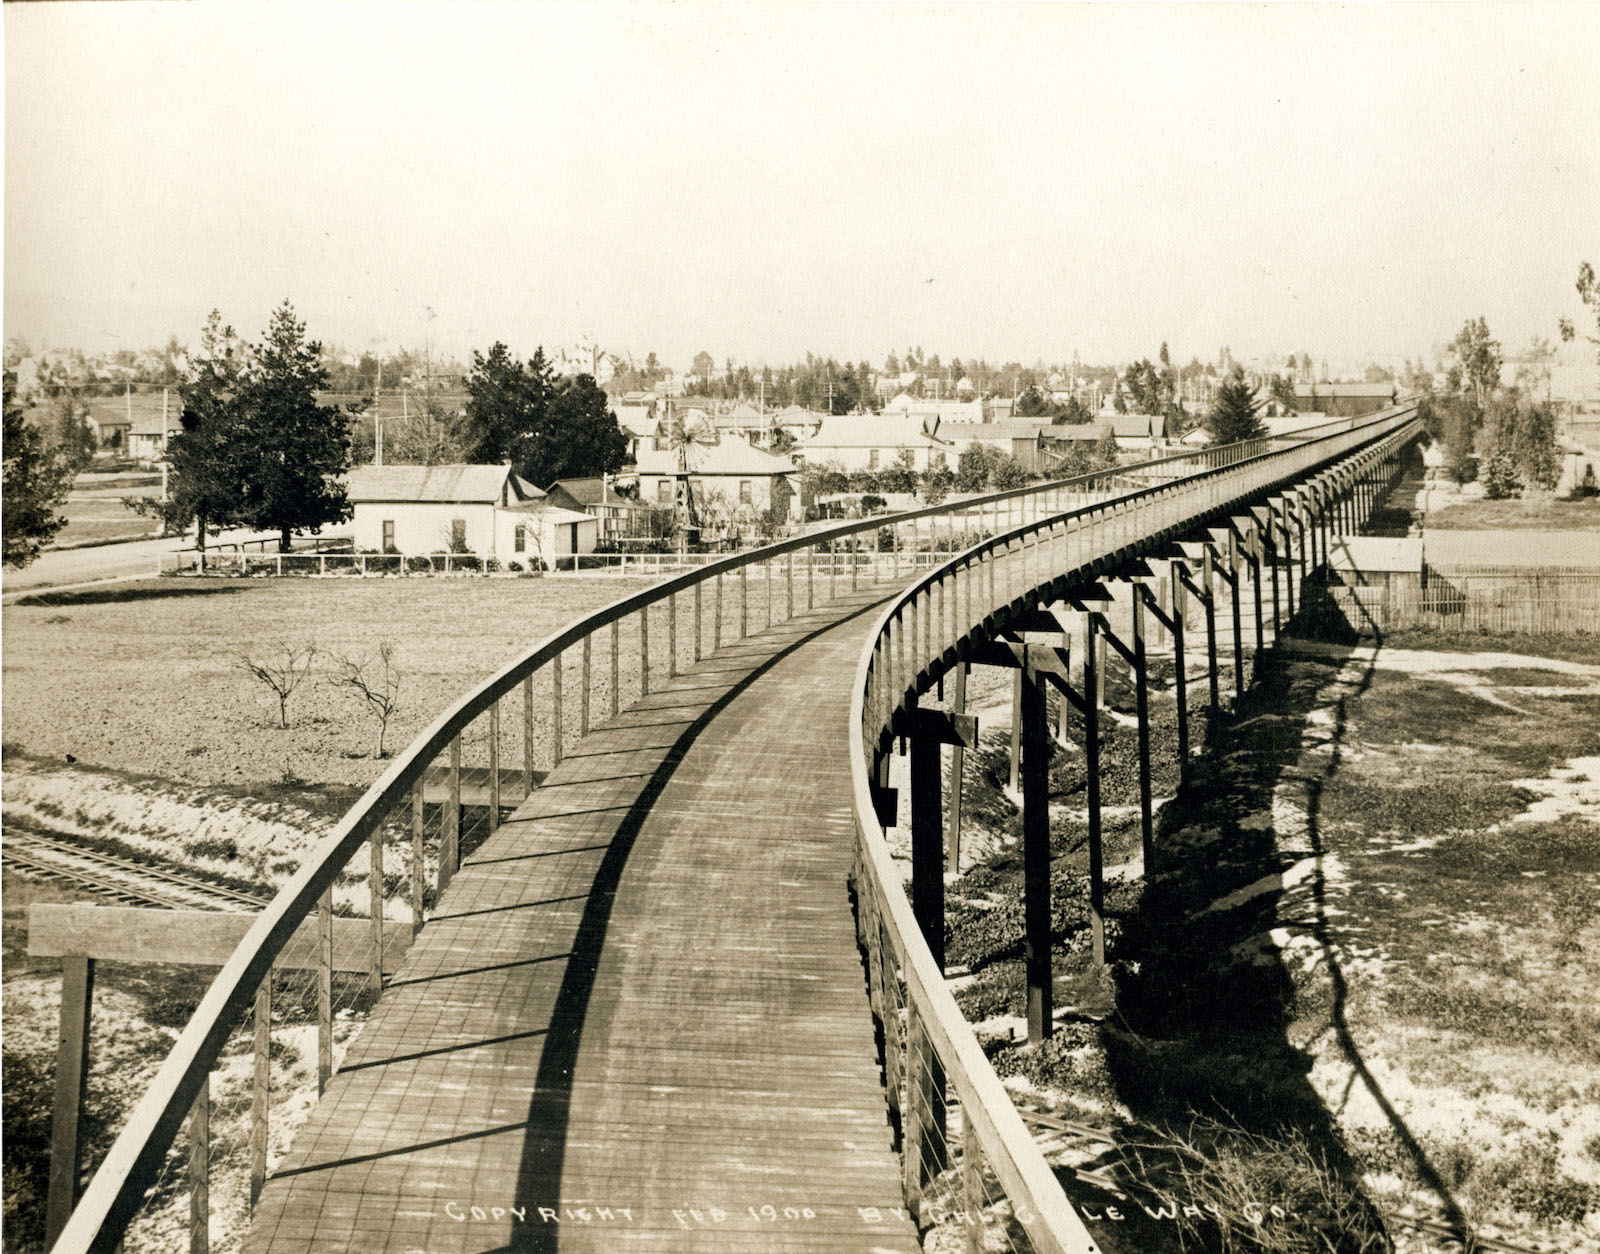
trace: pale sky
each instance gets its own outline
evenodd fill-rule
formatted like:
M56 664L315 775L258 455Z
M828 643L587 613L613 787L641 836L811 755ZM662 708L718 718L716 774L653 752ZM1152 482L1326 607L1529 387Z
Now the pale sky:
M173 333L190 343L212 305L250 337L287 295L318 337L350 346L421 344L431 306L433 343L460 353L502 338L518 351L583 339L684 365L697 349L758 364L812 352L874 361L908 346L993 360L1152 358L1164 338L1182 359L1312 352L1332 360L1425 352L1479 313L1513 350L1575 311L1578 262L1600 256L1600 5L721 4L5 4L5 332L61 345L146 347Z

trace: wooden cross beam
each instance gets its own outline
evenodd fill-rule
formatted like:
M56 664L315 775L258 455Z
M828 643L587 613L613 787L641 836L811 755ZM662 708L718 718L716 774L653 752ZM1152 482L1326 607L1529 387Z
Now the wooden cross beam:
M976 748L978 744L978 724L976 714L947 711L935 708L919 707L913 710L908 734L914 738L931 740L941 745L951 745L963 748Z

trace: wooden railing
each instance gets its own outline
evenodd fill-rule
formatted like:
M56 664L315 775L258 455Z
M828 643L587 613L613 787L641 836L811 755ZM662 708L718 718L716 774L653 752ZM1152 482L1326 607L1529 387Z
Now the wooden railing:
M1199 475L1212 486L1219 468L1236 467L1253 480L1272 440L1259 440L1202 450L889 516L860 520L729 556L614 602L533 646L452 704L419 734L316 847L259 916L221 969L59 1233L54 1250L115 1250L151 1191L176 1172L189 1172L191 1248L205 1249L208 1118L211 1073L236 1030L253 1031L257 1076L247 1136L252 1204L265 1175L274 969L305 965L286 951L297 935L318 937L314 958L319 1092L334 1070L333 1012L339 971L369 970L361 986L370 997L382 992L385 919L421 926L431 898L447 884L461 857L469 806L479 826L494 831L504 810L539 782L542 764L558 764L568 744L622 707L626 695L650 693L652 670L672 675L728 642L869 584L903 580L918 569L927 550L964 554L913 586L917 598L980 552L991 567L997 542L1030 561L1038 548L1028 539L1068 511L1152 492L1145 486ZM1005 1172L1022 1172L1019 1196L1037 1196L1050 1225L1066 1222L1029 1165L1008 1149L1022 1134L972 1039L925 964L895 948L912 990L940 1050L975 1096L971 1112L984 1144L1005 1157ZM869 724L881 732L893 708L880 665L867 672L851 734L859 744ZM367 955L334 954L334 920L366 911L371 921ZM899 897L884 880L880 906L900 937ZM171 1153L187 1118L193 1128L186 1165ZM875 845L864 836L869 878L880 874ZM389 856L409 861L407 873L385 880ZM1210 485L1182 498L1208 508ZM76 1171L57 1173L70 1198Z
M1038 1250L1086 1254L1099 1248L1027 1131L945 982L942 951L936 957L927 938L943 938L939 850L930 868L939 908L928 918L909 899L885 833L905 813L888 782L893 743L919 735L919 698L976 650L1059 595L1091 583L1138 556L1155 556L1183 534L1281 494L1272 507L1271 562L1298 546L1301 560L1326 560L1328 526L1353 526L1377 497L1376 466L1389 464L1420 427L1409 404L1351 429L1180 480L1021 524L990 536L913 582L884 609L861 655L853 691L850 731L854 810L858 839L853 881L874 1011L882 1026L890 1101L898 1112L907 1202L915 1211L930 1197L947 1218L954 1195L971 1249L988 1248L984 1230L999 1222L1015 1244L1021 1232ZM919 779L914 744L910 769L913 885L920 880L918 841L940 839L937 749L931 756L932 815L918 819ZM959 1138L950 1127L953 1108L961 1111Z

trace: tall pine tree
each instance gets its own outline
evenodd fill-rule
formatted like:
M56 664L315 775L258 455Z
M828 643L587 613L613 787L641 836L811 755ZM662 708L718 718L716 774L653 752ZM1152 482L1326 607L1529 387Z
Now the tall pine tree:
M486 355L474 353L463 423L468 458L477 463L510 463L518 474L541 488L564 477L590 477L620 469L628 446L605 394L588 373L557 381L540 348L526 363L519 362L503 343L495 343Z
M243 522L259 529L279 531L280 552L289 552L291 531L319 532L324 525L349 518L350 508L342 478L351 466L350 417L347 412L317 403L316 392L329 386L320 343L305 339L305 324L297 319L288 300L273 313L265 339L256 347L238 393L238 411L248 445L238 458L243 471L239 514Z
M1219 387L1215 402L1207 418L1207 426L1216 442L1222 444L1257 438L1266 433L1265 425L1257 417L1262 404L1256 399L1254 389L1245 378L1242 368L1236 365Z

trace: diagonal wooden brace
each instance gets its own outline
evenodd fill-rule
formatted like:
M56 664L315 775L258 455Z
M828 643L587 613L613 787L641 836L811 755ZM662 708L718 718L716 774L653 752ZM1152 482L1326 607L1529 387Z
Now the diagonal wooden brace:
M956 713L939 709L919 707L912 711L909 733L912 737L931 739L942 745L951 745L970 749L978 746L978 730L977 715L969 713Z

